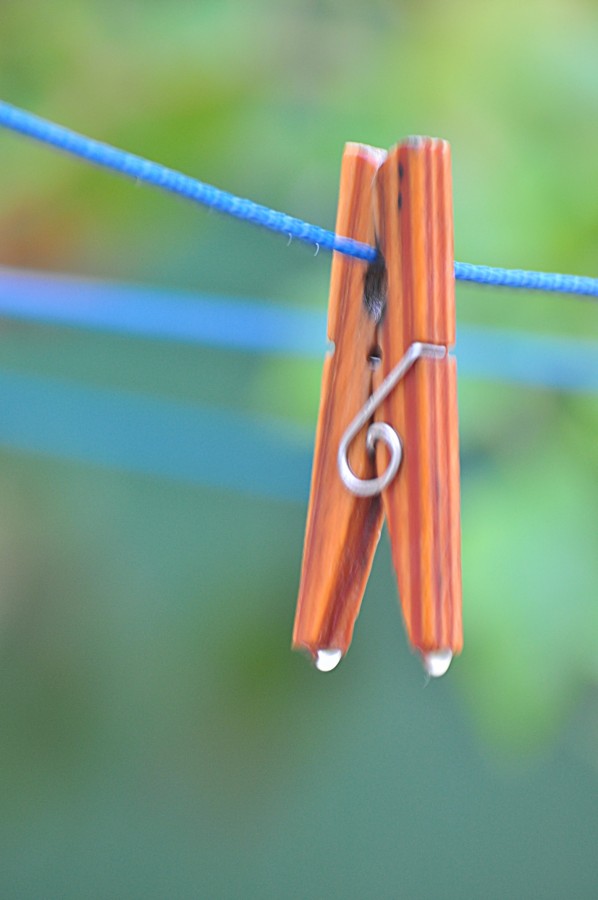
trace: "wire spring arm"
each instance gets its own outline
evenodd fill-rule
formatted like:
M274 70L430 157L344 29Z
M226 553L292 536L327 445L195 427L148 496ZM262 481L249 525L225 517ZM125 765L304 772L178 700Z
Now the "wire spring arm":
M362 428L371 420L375 411L419 358L443 359L447 353L447 348L443 346L419 342L413 342L396 366L386 377L357 414L344 433L339 444L337 459L338 468L341 479L349 491L360 497L370 497L381 493L394 478L402 462L402 444L399 436L392 426L384 422L375 422L369 425L366 437L366 449L372 455L377 441L382 440L387 446L390 453L389 463L382 474L372 479L363 479L354 474L350 466L348 458L349 447Z

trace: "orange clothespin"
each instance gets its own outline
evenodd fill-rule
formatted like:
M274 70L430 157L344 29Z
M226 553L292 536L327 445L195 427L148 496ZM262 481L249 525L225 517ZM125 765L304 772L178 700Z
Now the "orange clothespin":
M421 653L427 672L434 677L443 674L462 645L458 434L456 364L448 351L455 341L455 322L450 151L446 141L412 137L387 153L364 145L348 144L343 158L336 232L379 247L379 259L369 265L335 253L332 266L328 331L335 350L325 360L299 595L293 635L293 647L307 650L320 670L334 669L349 647L383 521L386 516L405 623L411 645Z

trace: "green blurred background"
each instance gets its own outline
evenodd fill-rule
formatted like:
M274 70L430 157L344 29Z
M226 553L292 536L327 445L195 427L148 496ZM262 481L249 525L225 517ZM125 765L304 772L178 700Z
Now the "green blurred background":
M420 664L405 645L386 538L381 543L349 656L334 674L322 676L289 650L308 490L306 470L301 503L90 465L78 460L0 447L0 896L8 898L376 897L593 898L598 894L596 803L598 787L597 396L460 379L465 651L444 679L425 687ZM0 73L3 98L81 131L326 227L334 226L340 155L347 139L388 146L407 133L435 134L452 141L457 259L464 261L598 275L598 8L593 0L414 2L225 2L6 1L0 4ZM14 266L325 309L330 256L221 217L3 133L0 137L0 263ZM48 390L76 387L123 396L243 415L257 432L283 433L290 450L308 454L318 406L320 362L224 351L3 321L0 331L1 372ZM598 308L581 300L459 286L458 322L596 340ZM73 410L67 405L46 427L72 429Z

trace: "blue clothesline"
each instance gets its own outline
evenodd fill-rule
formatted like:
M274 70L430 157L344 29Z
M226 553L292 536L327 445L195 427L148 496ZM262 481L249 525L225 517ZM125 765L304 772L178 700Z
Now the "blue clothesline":
M0 317L53 326L72 327L149 339L167 340L215 347L226 350L320 359L325 351L326 320L324 312L255 301L192 294L184 292L90 280L0 267ZM458 328L457 347L460 374L469 377L571 391L598 392L598 344L592 341L462 325Z
M0 100L0 125L95 164L184 197L224 213L328 250L334 250L365 261L373 261L378 253L374 248L219 189L161 165L89 138ZM506 269L455 262L455 277L460 280L475 282L488 285L598 297L598 278L512 269Z

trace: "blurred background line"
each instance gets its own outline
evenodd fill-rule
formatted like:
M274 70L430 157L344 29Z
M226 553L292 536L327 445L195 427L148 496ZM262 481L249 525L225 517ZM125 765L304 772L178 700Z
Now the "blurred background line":
M326 333L326 318L324 313L211 295L198 295L183 291L83 279L0 267L0 315L13 319L79 327L134 336L204 344L238 350L309 357L320 357L325 347Z
M285 422L214 409L122 391L117 392L63 381L0 370L0 446L10 451L96 465L122 471L286 501L301 501L307 496L311 459L309 430Z
M115 391L44 377L25 375L0 368L0 447L6 451L91 465L193 485L233 491L280 501L303 502L307 499L311 464L311 430L276 418L211 409L201 405L161 399L127 391Z
M223 297L196 295L188 292L106 282L0 268L0 315L11 319L49 325L75 327L104 332L210 346L228 350L319 359L325 350L326 318L322 312ZM460 374L468 377L573 391L598 392L598 343L584 339L542 336L509 330L464 325L459 328L457 349Z
M329 250L334 250L365 261L373 261L377 255L376 249L249 200L239 197L159 164L82 135L0 100L0 125L92 163L181 196L236 218ZM484 266L455 262L455 275L457 279L513 289L535 290L598 297L598 279L582 276Z

